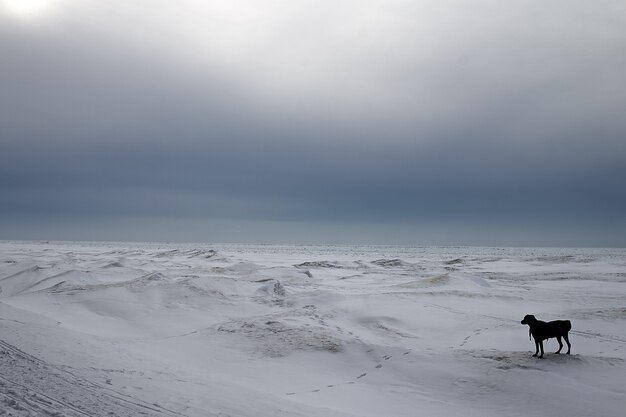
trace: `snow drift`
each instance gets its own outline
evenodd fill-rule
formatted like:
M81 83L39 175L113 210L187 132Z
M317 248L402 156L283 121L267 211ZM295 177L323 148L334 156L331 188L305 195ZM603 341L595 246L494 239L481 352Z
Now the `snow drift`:
M394 247L337 247L1 242L0 247L0 415L13 416L325 416L621 416L626 405L626 250L594 249L410 248ZM520 318L529 313L543 320L572 319L572 356L553 354L558 344L550 339L544 360L531 357L534 347Z

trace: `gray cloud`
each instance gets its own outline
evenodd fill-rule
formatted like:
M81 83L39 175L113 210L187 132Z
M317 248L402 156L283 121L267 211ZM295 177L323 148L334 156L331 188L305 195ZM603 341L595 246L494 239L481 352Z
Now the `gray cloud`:
M38 16L22 17L0 10L0 86L0 148L1 238L38 237L183 240L214 239L257 241L309 240L426 243L625 245L617 230L626 224L626 122L621 114L626 105L626 24L626 11L620 2L526 2L507 6L495 1L466 2L348 2L339 6L326 2L215 2L181 1L72 2L59 0ZM137 225L116 228L110 224Z

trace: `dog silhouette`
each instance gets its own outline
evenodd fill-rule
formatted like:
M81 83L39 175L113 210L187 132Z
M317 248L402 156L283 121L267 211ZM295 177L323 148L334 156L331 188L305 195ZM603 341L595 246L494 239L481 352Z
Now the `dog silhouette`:
M526 315L520 323L529 325L529 339L532 335L535 341L536 351L533 356L537 356L541 350L539 358L543 358L544 350L543 341L552 338L557 338L559 345L559 349L554 353L559 354L564 346L560 338L564 339L568 346L567 354L570 354L571 346L568 337L568 333L571 329L571 322L568 320L558 320L548 322L537 320L534 315Z

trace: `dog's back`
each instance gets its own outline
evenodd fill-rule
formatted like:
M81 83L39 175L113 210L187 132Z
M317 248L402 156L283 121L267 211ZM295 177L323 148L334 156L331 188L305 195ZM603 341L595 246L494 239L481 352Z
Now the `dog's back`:
M542 324L540 328L541 332L545 339L549 338L553 338L566 335L570 331L572 327L570 320L557 320L553 321L547 322L540 321L536 322Z

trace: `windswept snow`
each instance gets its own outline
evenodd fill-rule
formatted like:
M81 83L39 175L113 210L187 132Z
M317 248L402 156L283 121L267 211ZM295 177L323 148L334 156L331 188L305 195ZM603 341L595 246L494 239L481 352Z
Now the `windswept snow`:
M200 245L1 242L0 247L0 416L324 416L621 416L626 406L626 249L543 249ZM556 341L547 342L545 359L532 358L534 347L520 318L530 313L543 320L572 319L572 355L555 355Z

